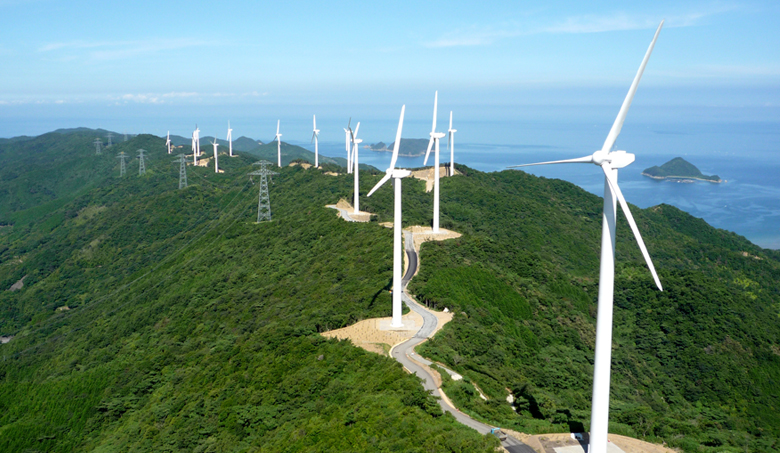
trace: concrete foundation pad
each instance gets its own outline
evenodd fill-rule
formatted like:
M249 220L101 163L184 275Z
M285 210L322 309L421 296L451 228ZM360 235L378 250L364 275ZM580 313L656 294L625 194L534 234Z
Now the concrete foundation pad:
M587 453L587 445L584 446L580 445L571 445L573 446L555 447L554 450L557 453ZM622 449L613 443L608 441L607 446L607 453L625 453Z

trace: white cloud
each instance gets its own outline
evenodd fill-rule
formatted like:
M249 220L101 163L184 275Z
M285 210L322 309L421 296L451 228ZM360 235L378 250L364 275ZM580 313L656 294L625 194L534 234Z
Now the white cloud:
M541 26L529 26L518 24L506 24L501 28L473 26L448 33L438 39L422 43L426 47L433 48L488 45L498 40L525 35L542 34L575 34L648 29L655 29L663 18L667 27L686 27L699 25L706 18L735 10L738 7L728 4L716 4L708 8L676 15L672 15L665 18L659 15L645 15L621 13L615 13L607 15L585 15L568 17L562 20Z
M39 53L84 53L85 57L95 60L108 60L121 59L141 55L186 48L213 45L214 43L192 38L176 38L174 39L157 39L122 41L88 41L80 40L65 42L58 42L48 43L38 48Z

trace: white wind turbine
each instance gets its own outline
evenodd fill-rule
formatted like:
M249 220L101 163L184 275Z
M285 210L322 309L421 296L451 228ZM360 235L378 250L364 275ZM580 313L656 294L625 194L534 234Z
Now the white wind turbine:
M316 128L316 115L313 115L313 130L312 141L314 142L315 146L315 168L319 168L318 161L318 135L320 131Z
M233 156L232 145L232 130L230 127L230 122L228 123L227 140L229 144L229 156L231 157Z
M347 172L348 174L352 172L351 162L352 162L351 152L350 139L350 133L349 124L351 124L351 117L348 126L348 128L344 128L345 134L345 147L347 154Z
M351 139L354 145L353 151L352 152L354 176L354 214L359 214L359 167L358 152L359 144L362 143L362 139L358 139L357 136L359 130L360 122L358 122L354 133L350 130Z
M170 132L168 131L166 142L166 146L168 154L172 153L171 152L171 147Z
M216 137L216 133L212 142L214 155L215 169L215 173L219 173L218 164L218 145Z
M198 157L202 156L201 155L200 144L200 139L199 135L200 131L196 124L196 130L194 131L195 149L196 152Z
M450 113L448 135L448 142L447 144L451 154L450 157L450 167L449 176L455 176L454 157L454 133L458 131L452 128L452 110Z
M433 233L439 233L439 214L440 172L439 168L440 162L439 146L440 138L442 138L446 135L443 133L436 132L437 111L438 91L436 91L434 105L432 130L430 134L430 138L424 162L424 165L427 165L427 161L433 144L435 154L434 161L434 196L433 219Z
M393 285L392 308L392 319L391 326L396 328L404 326L401 319L402 311L402 268L403 264L402 255L402 243L401 239L402 229L401 198L401 186L402 178L409 176L412 173L408 170L395 168L399 149L405 108L404 104L401 111L390 167L387 169L386 174L372 189L367 196L369 197L381 186L391 178L394 178L394 237L393 260Z
M281 156L280 145L281 147L280 137L283 135L279 133L280 124L280 120L278 120L277 125L277 130L275 138L276 142L277 140L278 161L278 167L281 167Z
M199 137L198 138L199 130L196 124L196 130L193 132L192 137L192 148L194 163L194 165L197 165L198 161L197 159L198 155Z
M598 303L596 339L590 434L589 453L605 453L607 445L613 314L615 238L617 206L616 199L620 204L631 229L658 288L663 291L662 286L633 217L617 182L618 169L626 167L634 161L635 156L625 151L611 151L614 144L621 130L629 108L660 31L663 25L663 20L657 30L602 148L589 156L573 159L538 163L529 165L539 165L559 163L592 163L600 166L604 173L605 179Z

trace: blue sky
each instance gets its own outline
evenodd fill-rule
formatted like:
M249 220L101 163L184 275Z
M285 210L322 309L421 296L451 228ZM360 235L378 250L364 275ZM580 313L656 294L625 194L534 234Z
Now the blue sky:
M356 114L393 121L402 103L420 106L419 119L429 115L432 91L438 88L443 109L468 108L476 116L496 117L508 110L544 106L609 106L615 113L661 18L667 20L634 103L657 108L692 106L751 110L753 117L768 108L775 116L780 103L780 3L769 1L544 2L494 1L405 2L168 2L156 1L104 2L41 0L0 0L0 14L5 19L0 41L0 56L4 60L0 89L0 136L46 132L50 123L40 119L67 119L65 126L113 127L123 120L135 132L165 133L176 117L188 125L199 116L250 122L254 119L306 117L318 109L337 117Z

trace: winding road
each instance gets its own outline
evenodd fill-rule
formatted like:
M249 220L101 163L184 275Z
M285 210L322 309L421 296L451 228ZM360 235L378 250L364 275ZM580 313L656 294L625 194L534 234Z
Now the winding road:
M475 420L451 406L438 389L433 378L419 363L430 366L431 362L414 353L414 347L426 340L435 331L438 321L435 315L415 301L409 296L406 290L407 284L416 273L419 262L418 255L414 249L412 232L404 232L405 249L409 264L407 271L403 278L403 285L404 291L402 295L403 300L409 308L422 316L423 320L423 325L413 338L395 346L391 351L391 356L401 363L408 370L422 379L424 388L431 391L433 395L439 397L439 403L443 411L450 413L461 423L472 428L483 434L488 434L493 427ZM501 442L503 447L511 453L537 453L532 448L511 436L507 436L506 440Z

